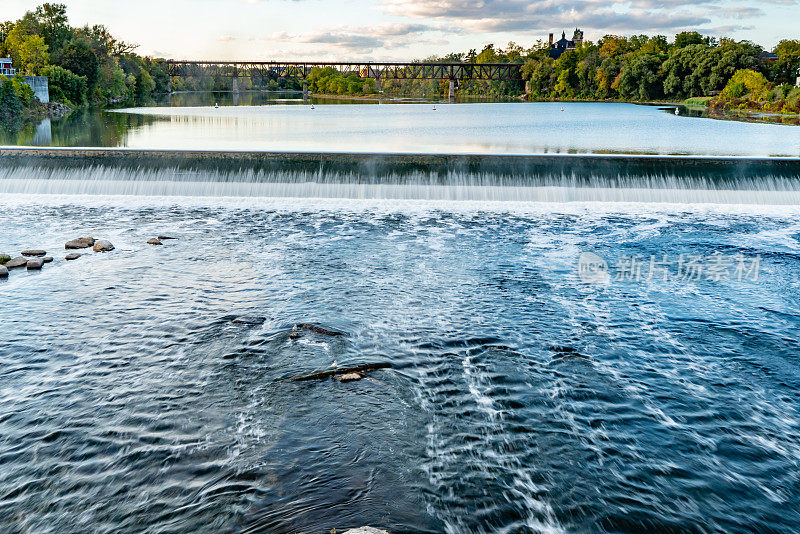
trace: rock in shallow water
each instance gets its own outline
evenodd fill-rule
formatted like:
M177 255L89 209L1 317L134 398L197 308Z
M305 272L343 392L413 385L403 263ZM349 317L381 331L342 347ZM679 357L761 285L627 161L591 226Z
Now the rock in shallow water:
M29 249L31 250L26 250L21 252L22 256L31 257L39 257L44 256L46 255L46 251L37 249Z
M154 245L163 245L163 243L158 239L154 238L147 240L147 244Z
M341 336L344 334L341 332L329 330L314 324L308 323L299 323L294 326L295 331L300 329L309 331L317 334L329 336Z
M252 325L259 325L264 323L265 319L261 317L251 316L242 316L236 318L231 321L235 324Z
M45 256L47 257L42 258L42 260L45 264L53 262L53 257L49 256Z
M113 251L115 248L113 244L109 241L105 240L98 240L94 243L93 250L96 252L100 252Z
M32 259L28 261L27 262L27 270L41 270L43 265L44 265L44 260L42 259Z
M27 265L28 259L21 256L13 259L6 263L5 266L7 269L11 269L23 267Z
M95 244L95 239L90 237L85 237L83 238L73 239L65 244L65 249L83 249L91 247Z
M373 527L365 526L357 528L348 530L342 534L389 534L389 532L385 530L378 529Z
M82 256L82 254L74 253L70 253L65 256L65 260L70 261L75 260Z
M174 240L178 238L167 236L160 235L156 238L159 240Z
M8 269L4 266L0 265L0 278L6 278L9 276Z
M365 375L359 372L352 372L350 373L343 374L339 377L339 381L344 382L356 381L365 378Z

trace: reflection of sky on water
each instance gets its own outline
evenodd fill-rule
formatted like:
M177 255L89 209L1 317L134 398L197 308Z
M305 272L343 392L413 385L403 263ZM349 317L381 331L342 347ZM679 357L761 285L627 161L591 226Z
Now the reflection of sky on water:
M183 149L341 151L447 153L602 153L606 152L769 156L773 155L800 156L800 129L789 126L758 124L673 116L655 107L624 104L575 103L565 105L562 113L560 103L501 103L444 105L416 104L352 105L286 106L198 108L141 108L124 110L128 113L169 119L143 123L127 132L123 145L138 148L179 148Z
M565 105L563 113L559 103L445 105L409 104L316 106L313 110L306 106L228 107L212 108L154 108L126 110L130 113L170 119L147 123L129 131L123 146L139 148L201 148L225 150L281 150L394 152L527 154L572 152L581 153L623 152L629 153L735 155L764 156L775 155L800 156L800 129L789 126L768 125L673 116L655 107L624 104L575 103Z

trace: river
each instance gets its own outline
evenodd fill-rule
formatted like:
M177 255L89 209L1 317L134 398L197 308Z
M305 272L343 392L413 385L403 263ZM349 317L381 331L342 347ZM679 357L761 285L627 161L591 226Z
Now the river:
M6 163L0 171L0 252L40 247L56 258L41 271L13 270L0 286L0 526L2 532L328 532L368 524L395 532L792 531L800 521L800 178L751 173L732 181L660 174L584 176L402 171L302 172L121 165L128 153L122 150L119 165ZM484 104L396 104L223 106L142 108L102 114L125 124L110 147L177 149L512 154L627 153L733 156L800 156L800 129L677 116L658 107L584 104ZM87 235L112 241L116 250L64 261L64 242ZM361 364L386 365L356 382L292 379ZM76 132L73 141L53 135L53 145L89 145L85 132ZM159 235L178 238L155 247L146 241Z

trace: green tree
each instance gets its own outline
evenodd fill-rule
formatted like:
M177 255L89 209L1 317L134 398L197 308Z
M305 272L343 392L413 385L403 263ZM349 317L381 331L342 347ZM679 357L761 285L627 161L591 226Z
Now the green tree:
M40 35L28 33L23 25L16 25L5 40L5 43L12 58L22 71L31 75L36 75L48 63L49 59L48 47Z
M63 48L59 64L64 68L79 76L84 76L90 89L96 84L99 73L99 62L97 57L91 47L87 38L77 37L73 39Z
M777 83L785 83L794 84L800 68L800 40L782 40L773 51L778 57L778 61L773 65L772 72L773 80Z
M623 65L617 84L620 95L624 98L639 100L646 100L658 98L662 95L663 85L659 76L661 61L659 57L651 54L642 54L634 57Z
M39 23L39 30L40 34L44 39L52 54L57 56L60 51L73 36L72 31L68 24L68 19L66 13L66 5L62 4L57 4L45 3L35 9L34 15Z

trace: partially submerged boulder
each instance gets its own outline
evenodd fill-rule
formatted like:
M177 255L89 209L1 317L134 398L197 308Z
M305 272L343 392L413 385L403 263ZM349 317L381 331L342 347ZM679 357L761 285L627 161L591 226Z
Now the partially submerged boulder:
M9 261L5 264L5 267L10 270L11 269L19 268L27 266L28 259L24 257L20 256L13 259Z
M38 259L32 259L28 261L27 262L26 267L27 265L27 270L31 271L32 270L41 270L43 265L44 265L44 260L40 258L36 258Z
M113 251L115 248L111 242L107 240L97 240L92 247L95 252L102 252Z
M341 332L329 330L314 324L308 323L299 323L294 326L294 330L304 330L318 334L322 335L331 336L340 336L345 335Z
M46 251L38 249L30 249L21 252L22 257L23 256L30 257L42 257L46 255Z
M92 247L95 243L96 239L89 237L85 237L83 238L79 238L68 241L65 245L65 249L69 250L72 249L83 249Z
M363 526L356 528L347 530L342 534L389 534L389 531L383 530L368 526Z
M343 374L338 377L339 381L344 382L359 381L367 376L360 372L351 372Z
M82 254L74 253L69 253L65 256L65 260L70 261L75 260L82 256Z
M43 258L42 259L42 260L45 264L53 262L54 258L51 256L47 256Z
M158 238L157 239L162 241L165 240L174 240L178 238L167 236L160 235L156 237Z
M265 318L261 317L253 316L241 316L233 319L232 323L236 324L249 325L259 325L265 323Z
M366 377L365 372L382 369L391 368L390 364L386 363L373 363L371 364L364 364L350 367L333 369L319 372L308 375L292 378L292 381L301 381L320 380L338 376L341 381L349 381L361 379ZM354 375L359 375L357 379ZM349 378L342 380L345 377Z
M0 278L7 278L9 275L8 269L4 266L0 265Z
M159 239L155 238L152 238L147 241L147 244L152 245L163 245L163 244Z

